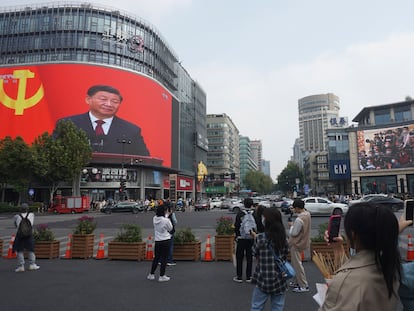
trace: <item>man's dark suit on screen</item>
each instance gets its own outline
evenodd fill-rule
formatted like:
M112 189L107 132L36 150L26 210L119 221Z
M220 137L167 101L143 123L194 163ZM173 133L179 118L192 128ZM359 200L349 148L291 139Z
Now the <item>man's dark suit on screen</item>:
M95 152L139 155L146 156L150 155L143 138L141 134L141 129L137 126L116 116L114 116L107 135L96 135L89 116L88 112L85 113L64 118L60 120L70 120L78 127L84 130L89 138L92 149ZM125 143L120 142L124 140Z

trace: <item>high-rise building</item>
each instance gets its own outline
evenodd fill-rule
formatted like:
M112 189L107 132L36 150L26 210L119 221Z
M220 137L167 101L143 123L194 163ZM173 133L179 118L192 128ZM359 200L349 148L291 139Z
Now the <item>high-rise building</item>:
M252 154L253 161L256 163L258 172L259 171L262 171L262 144L261 140L251 140L250 142Z
M267 176L271 177L270 165L270 161L268 160L262 159L262 172Z
M28 96L29 101L24 100L17 105L10 105L0 99L0 137L21 135L28 144L45 131L52 131L57 120L64 117L84 112L86 92L90 86L100 84L109 85L119 90L123 98L117 115L139 127L150 156L128 152L130 139L121 133L118 139L89 139L95 152L91 162L83 170L80 190L96 201L105 198L119 199L119 182L126 178L129 197L133 199L170 196L169 174L176 174L176 193L183 197L194 196L198 162L206 160L208 144L206 134L206 93L184 68L175 52L154 26L140 18L114 8L86 3L51 3L6 7L0 9L0 80L3 85L0 98L9 98L14 102L21 93ZM104 153L104 147L117 141L122 143L122 151ZM44 191L34 190L37 202L47 200L46 189L43 185ZM72 192L70 183L61 186L63 194ZM92 132L93 126L92 122L87 130ZM23 117L27 122L20 122Z
M254 160L253 161L251 146L249 137L245 136L240 136L239 139L239 146L240 168L240 183L241 189L245 188L243 181L246 175L249 171L258 171L257 164Z
M229 116L223 113L224 114L207 114L207 134L208 142L207 165L208 172L210 176L210 187L207 187L206 192L210 194L227 194L232 193L239 182L240 167L239 164L239 131Z

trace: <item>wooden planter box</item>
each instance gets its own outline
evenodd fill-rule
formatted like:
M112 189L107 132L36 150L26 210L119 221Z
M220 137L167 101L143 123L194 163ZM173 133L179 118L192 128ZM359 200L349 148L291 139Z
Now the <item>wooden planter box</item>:
M35 242L35 252L36 258L45 259L49 259L58 258L60 254L60 242L56 240L54 241L39 241Z
M329 245L325 242L311 242L311 246L310 249L311 253L311 257L313 257L313 252L315 251L324 255L327 256L329 255L333 260L334 258L334 248L330 245ZM349 247L347 243L345 242L344 241L343 245L345 252L349 258Z
M0 239L0 258L3 257L3 240Z
M146 243L144 242L137 242L133 243L125 242L118 242L112 241L108 243L108 259L115 260L135 260L140 261L145 259L145 255Z
M73 234L72 239L72 252L71 257L74 258L79 258L84 259L91 258L93 255L94 243L94 235L92 234L80 235L82 234Z
M216 235L215 238L215 260L231 261L233 260L234 248L234 235Z
M183 244L174 244L173 257L174 260L188 260L199 261L201 258L201 243L202 242L199 241L195 242L186 242Z

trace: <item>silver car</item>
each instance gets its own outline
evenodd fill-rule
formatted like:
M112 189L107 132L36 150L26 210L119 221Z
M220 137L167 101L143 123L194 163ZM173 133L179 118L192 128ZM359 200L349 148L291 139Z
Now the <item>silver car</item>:
M301 200L303 200L305 204L305 209L309 211L311 215L331 215L334 209L340 209L341 213L343 214L347 213L348 209L348 205L341 203L335 203L325 198L319 197L308 197Z

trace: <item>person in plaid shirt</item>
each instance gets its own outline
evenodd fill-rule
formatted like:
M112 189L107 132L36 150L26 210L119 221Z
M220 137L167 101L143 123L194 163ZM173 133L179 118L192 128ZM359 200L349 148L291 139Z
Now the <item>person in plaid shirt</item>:
M285 301L286 293L288 287L286 279L282 277L281 272L277 269L272 251L270 245L276 254L285 260L288 253L288 246L286 234L280 211L275 208L269 208L264 210L262 220L264 227L264 233L255 234L255 241L253 247L253 253L257 261L256 267L252 277L252 283L256 285L253 291L251 307L251 311L256 311L263 310L268 298L271 298L271 303L272 311L276 311L283 310Z

